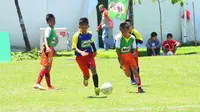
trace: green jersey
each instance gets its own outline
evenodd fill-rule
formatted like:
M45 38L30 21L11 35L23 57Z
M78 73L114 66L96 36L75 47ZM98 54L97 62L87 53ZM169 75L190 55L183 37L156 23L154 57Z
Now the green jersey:
M116 49L119 49L121 54L125 54L130 52L136 49L136 40L134 36L132 35L131 34L129 38L126 38L121 35L118 35L116 38Z
M47 38L48 46L50 46L54 47L55 45L56 33L55 29L51 27L47 27L45 31L45 38Z

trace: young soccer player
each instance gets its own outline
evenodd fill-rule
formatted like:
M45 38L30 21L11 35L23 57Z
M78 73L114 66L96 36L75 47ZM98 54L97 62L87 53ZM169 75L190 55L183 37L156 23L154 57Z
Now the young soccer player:
M93 76L92 76L95 89L95 94L98 95L100 94L100 90L98 86L98 76L96 70L95 58L96 54L96 48L92 36L91 32L88 31L89 26L89 22L87 18L80 18L79 23L79 28L80 30L76 33L74 34L73 39L73 43L72 48L75 52L76 58L76 60L83 74L83 84L86 86L88 86L88 81L90 77L89 70L90 69L92 73Z
M120 64L122 68L123 69L126 76L129 77L131 76L131 72L135 75L135 79L138 86L138 93L142 93L144 92L141 86L141 82L140 77L137 70L138 66L137 68L137 63L134 57L133 56L133 55L136 51L136 40L134 36L129 33L130 29L130 24L129 24L126 22L120 24L120 30L122 35L118 37L117 36L116 43L116 51L119 58Z
M46 28L45 32L44 43L42 50L41 59L41 64L43 67L38 76L38 78L36 84L34 86L35 89L45 90L45 88L40 84L44 76L45 76L46 81L48 88L48 89L52 90L50 89L56 89L51 85L50 74L51 69L54 53L54 47L53 49L55 42L56 32L54 28L55 22L55 18L53 14L47 14L46 17L47 24L50 25Z
M162 47L162 49L165 55L170 51L174 53L172 54L175 54L177 49L180 45L180 43L175 40L173 40L173 35L170 33L168 33L167 36L167 40L164 41Z
M136 39L136 49L134 57L136 61L138 67L138 71L137 69L138 73L140 72L139 68L138 57L138 44L142 44L143 43L143 39L141 34L136 30L133 28L133 25L132 20L128 19L124 21L126 22L130 25L130 29L129 33L135 37ZM129 71L131 71L131 75L130 80L131 78L131 84L134 85L136 84L136 82L134 78L134 76L131 70ZM120 32L116 37L117 39L118 35L122 35L121 34Z
M136 41L136 45L135 56L134 57L136 61L136 63L138 67L137 72L138 70L138 75L140 72L138 58L139 57L138 52L138 44L143 44L143 40L142 36L138 31L134 29L133 23L131 19L128 19L124 21L130 24L130 31L131 35L133 35L135 37ZM131 80L131 84L133 85L137 83L136 82L134 79L132 71L131 73L131 78L130 76Z

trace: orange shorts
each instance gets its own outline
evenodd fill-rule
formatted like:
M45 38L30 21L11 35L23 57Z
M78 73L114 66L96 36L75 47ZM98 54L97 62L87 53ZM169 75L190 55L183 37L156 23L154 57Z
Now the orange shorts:
M124 63L124 65L123 65L125 69L123 69L126 74L129 70L129 69L133 67L133 68L137 69L137 64L135 59L132 53L129 53L125 54L121 54L122 59Z
M52 66L53 58L54 55L54 51L53 47L49 46L51 47L49 47L51 51L48 53L46 53L46 49L45 46L43 46L42 51L41 57L41 61L40 64L44 66Z
M89 79L90 75L89 74L89 69L91 68L95 68L96 66L95 61L94 57L95 59L95 54L94 53L90 53L89 55L82 57L84 56L77 56L76 58L77 64L78 62L79 67L81 70L83 74L83 76L85 79Z

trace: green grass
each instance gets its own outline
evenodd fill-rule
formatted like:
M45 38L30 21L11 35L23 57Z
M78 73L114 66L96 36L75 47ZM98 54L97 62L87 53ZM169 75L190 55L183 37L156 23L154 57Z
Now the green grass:
M135 86L130 85L130 81L119 68L119 65L116 59L97 59L97 69L100 80L100 85L106 82L111 82L114 88L112 94L106 97L102 94L96 98L90 96L94 96L94 92L93 83L91 79L87 88L83 86L81 73L75 61L74 60L56 59L55 58L51 76L53 85L59 90L53 91L41 91L33 89L33 85L36 80L40 68L38 60L34 61L27 61L7 63L0 63L0 112L13 112L17 111L22 112L58 112L62 111L71 112L83 112L88 111L99 112L112 112L121 111L125 112L132 111L137 111L141 112L145 111L152 112L175 112L173 111L185 112L200 111L200 68L200 55L187 55L189 56L147 57L140 58L141 75L143 87L146 92L145 94L136 94L137 90ZM44 79L42 85L46 85Z
M176 53L176 55L185 55L196 54L200 54L200 47L182 47L178 49ZM113 50L105 51L101 49L102 50L98 50L98 53L97 58L107 58L105 59L110 58L117 58L117 56L115 50ZM63 52L58 52L56 58L60 58L64 57L67 58L65 57L70 58L74 58L74 52L72 51L65 51ZM144 48L139 48L139 56L142 57L147 56L146 49Z

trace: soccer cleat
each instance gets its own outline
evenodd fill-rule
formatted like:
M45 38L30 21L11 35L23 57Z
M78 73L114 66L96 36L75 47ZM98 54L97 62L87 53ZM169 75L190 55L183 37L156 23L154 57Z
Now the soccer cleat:
M88 86L88 80L84 79L83 78L83 82L84 86Z
M135 80L131 80L131 83L132 85L136 85L136 81Z
M35 84L34 87L36 89L43 90L47 90L39 84Z
M98 97L100 93L100 88L95 87L95 93Z
M48 87L48 90L55 90L55 87L51 86L52 87Z
M145 92L140 86L138 89L138 93L145 93Z

